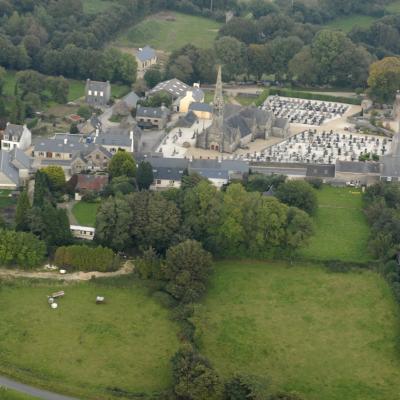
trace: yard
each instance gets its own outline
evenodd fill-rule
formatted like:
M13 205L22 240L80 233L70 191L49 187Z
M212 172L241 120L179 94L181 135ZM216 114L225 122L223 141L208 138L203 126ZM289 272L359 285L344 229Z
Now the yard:
M372 271L333 273L314 265L289 266L282 263L250 262L218 262L208 295L202 304L197 307L193 321L197 327L200 349L210 360L219 373L226 378L236 372L270 379L274 391L295 391L308 400L397 400L399 394L398 387L400 380L400 361L398 348L400 328L400 313L389 288L383 279Z
M10 196L11 195L11 191L10 190L0 189L0 209L6 208L12 206L16 204L16 200L15 198Z
M162 50L166 52L171 52L189 43L201 48L208 48L212 46L221 24L210 19L173 12L164 12L149 17L121 34L117 39L115 45L119 47L132 47L137 48L149 45L158 50Z
M93 227L95 226L96 218L97 211L100 203L90 203L82 201L74 204L73 209L72 207L72 212L76 219L79 225Z
M0 399L3 400L40 400L36 397L34 397L23 394L10 389L2 388L0 386Z
M170 359L177 349L176 327L169 319L167 311L150 298L144 288L129 278L109 279L107 281L99 279L95 282L67 284L21 280L3 283L0 292L0 374L5 374L33 385L87 399L119 399L132 398L166 389L171 382ZM59 300L59 309L51 310L47 303L47 295L60 290L65 290L65 297ZM106 304L96 306L95 301L97 295L105 296Z
M368 253L369 228L362 210L362 195L360 190L352 188L336 188L328 186L324 186L322 190L317 191L319 207L316 215L314 219L316 231L312 238L309 246L301 251L301 255L307 259L318 260L339 260L347 262L367 262L372 258Z

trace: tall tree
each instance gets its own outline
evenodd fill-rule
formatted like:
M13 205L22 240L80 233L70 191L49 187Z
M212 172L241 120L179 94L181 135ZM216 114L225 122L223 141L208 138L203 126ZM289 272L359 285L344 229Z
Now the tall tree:
M371 65L368 79L369 93L374 100L383 103L392 103L395 97L396 92L400 87L400 57L388 57L376 62Z
M146 161L142 161L139 165L136 174L136 180L139 190L148 190L150 186L153 182L154 178L152 165L148 162Z
M119 177L120 176L135 177L136 171L136 164L133 156L126 152L122 150L118 150L118 151L112 158L109 164L108 168L111 178Z
M29 231L29 212L31 208L28 195L27 190L24 190L20 195L18 201L16 211L15 222L17 231Z

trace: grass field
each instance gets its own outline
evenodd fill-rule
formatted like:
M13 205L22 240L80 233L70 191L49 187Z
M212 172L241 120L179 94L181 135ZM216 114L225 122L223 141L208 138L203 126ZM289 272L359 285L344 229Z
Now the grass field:
M12 197L9 197L11 191L9 190L0 189L0 209L3 208L5 208L16 204L16 199Z
M387 12L395 14L400 13L400 0L396 0L388 4L385 8Z
M40 400L36 397L34 397L23 394L10 389L2 388L0 386L0 400Z
M98 400L114 398L111 389L117 388L139 397L138 393L148 393L165 389L170 383L171 379L169 361L178 346L176 335L177 329L168 318L168 310L164 309L149 297L145 289L133 280L125 278L106 282L99 280L94 283L65 284L45 282L37 283L30 281L14 281L13 286L3 284L0 291L0 373L52 390L69 393L79 398ZM51 310L47 303L46 295L59 290L65 290L65 297L59 301L59 309ZM94 303L97 295L105 296L107 304L99 306Z
M157 14L150 17L129 29L119 36L115 44L122 47L142 47L146 45L150 45L156 49L170 52L179 48L189 43L201 48L207 48L212 46L221 24L210 19L173 12L166 14Z
M371 16L363 15L353 15L349 16L346 16L338 18L328 23L327 27L341 30L347 33L351 31L355 27L365 28L370 26L377 19Z
M74 205L72 212L80 225L84 226L95 227L96 216L99 205L99 203L89 203L81 201Z
M400 360L399 349L400 319L399 310L385 281L372 271L340 273L331 273L320 267L308 265L294 267L279 263L235 262L218 262L207 298L196 309L194 321L198 329L200 348L223 377L229 377L236 372L270 378L273 391L297 391L307 400L399 400Z
M368 248L369 228L362 211L362 194L358 189L350 188L336 188L328 186L324 186L322 190L317 191L319 207L316 215L314 219L315 223L316 233L312 238L309 246L301 251L301 255L306 258L316 260L340 260L349 262L365 262L369 261L371 257L368 253Z
M113 3L112 1L104 0L83 0L83 9L85 14L96 14L107 10Z

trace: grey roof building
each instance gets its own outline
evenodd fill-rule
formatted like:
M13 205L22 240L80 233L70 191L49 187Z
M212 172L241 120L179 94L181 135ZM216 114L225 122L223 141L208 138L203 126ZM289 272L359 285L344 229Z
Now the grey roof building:
M190 86L175 78L173 79L162 82L158 84L152 89L145 94L149 96L150 96L160 92L164 92L169 93L172 97L174 99L185 95L186 93L190 88Z
M31 159L21 150L17 148L10 151L0 150L0 188L15 189L23 184L24 180L28 178L32 163Z
M237 160L223 160L198 159L192 160L189 164L189 173L196 173L209 179L222 179L226 180L237 179L242 179L249 171L249 167L248 163L243 161Z
M164 106L158 107L148 107L138 106L136 112L136 120L139 127L145 129L163 129L167 122L170 114L169 109Z
M155 58L157 57L156 52L154 49L147 45L146 46L138 50L137 54L136 52L136 57L142 62L150 61Z
M94 81L87 79L85 89L85 102L93 107L105 107L110 100L111 96L111 86L109 81L106 82Z
M189 111L195 111L212 113L213 109L213 108L210 104L198 102L194 102L189 105Z

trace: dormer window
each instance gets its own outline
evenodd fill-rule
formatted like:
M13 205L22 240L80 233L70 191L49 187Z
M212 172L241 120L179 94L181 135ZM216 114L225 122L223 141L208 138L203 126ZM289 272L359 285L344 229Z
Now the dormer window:
M14 142L17 142L18 141L18 137L16 136L14 136L13 139Z
M92 95L92 91L90 90L88 90L88 95Z
M97 96L98 92L96 91L94 91L94 95Z
M4 140L9 140L9 135L4 135Z

